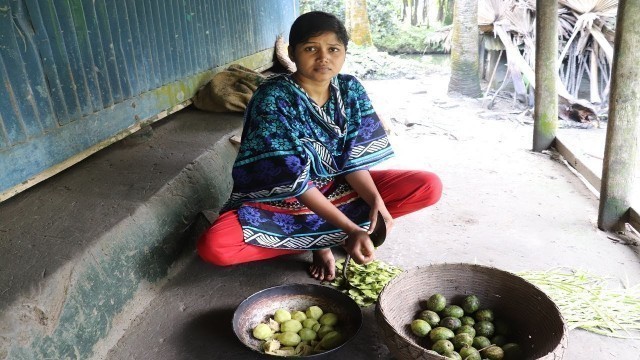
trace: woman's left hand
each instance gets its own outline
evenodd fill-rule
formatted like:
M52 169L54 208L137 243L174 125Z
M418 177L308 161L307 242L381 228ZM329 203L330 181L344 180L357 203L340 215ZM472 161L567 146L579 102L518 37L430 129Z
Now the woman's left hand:
M387 232L391 230L394 224L394 220L387 209L382 198L379 193L373 180L368 170L358 170L346 175L345 178L349 184L366 203L370 205L371 209L369 216L371 224L369 228L370 233L375 227L377 220L377 212L381 214L385 221Z
M375 203L371 208L369 216L371 223L369 229L369 233L371 233L375 227L377 222L378 216L377 218L378 211L381 215L385 222L386 230L387 234L390 232L394 225L394 220L387 209L383 202Z

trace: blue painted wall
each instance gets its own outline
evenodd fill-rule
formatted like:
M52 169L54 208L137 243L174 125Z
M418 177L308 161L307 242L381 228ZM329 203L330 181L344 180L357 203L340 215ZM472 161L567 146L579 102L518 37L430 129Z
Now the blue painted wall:
M23 182L32 182L44 173L54 172L56 166L120 134L191 97L216 69L237 60L273 48L277 34L287 35L288 29L297 14L298 2L293 0L0 0L0 156L0 201Z

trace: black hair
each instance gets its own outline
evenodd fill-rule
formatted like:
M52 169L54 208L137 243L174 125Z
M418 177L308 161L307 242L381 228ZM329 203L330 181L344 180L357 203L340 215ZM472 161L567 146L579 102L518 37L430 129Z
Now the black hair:
M320 11L312 11L301 15L295 20L291 27L289 35L289 45L292 52L296 47L297 45L305 42L310 38L321 34L327 32L335 33L346 49L349 39L347 31L344 25L335 15Z

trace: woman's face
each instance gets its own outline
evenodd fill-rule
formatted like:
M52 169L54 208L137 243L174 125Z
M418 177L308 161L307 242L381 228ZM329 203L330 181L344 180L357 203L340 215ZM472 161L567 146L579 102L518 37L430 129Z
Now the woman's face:
M345 61L346 53L345 47L334 32L327 32L320 35L309 38L306 42L298 44L291 55L292 59L295 63L297 68L296 74L304 80L308 80L316 82L327 82L332 78L339 73Z

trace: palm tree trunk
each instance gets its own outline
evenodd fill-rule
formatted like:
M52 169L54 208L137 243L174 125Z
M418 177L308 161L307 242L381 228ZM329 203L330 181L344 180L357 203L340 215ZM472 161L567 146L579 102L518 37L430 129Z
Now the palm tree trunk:
M637 65L637 52L640 47L640 3L636 0L620 0L618 6L613 65L611 88L609 103L609 117L606 137L598 221L598 227L603 230L612 231L624 230L624 225L631 203L630 196L632 192L636 168L638 148L638 121L640 115L640 70Z
M409 7L408 0L403 0L403 3L401 20L403 23L405 22L407 18L407 14Z
M372 39L367 9L367 0L348 0L345 5L345 19L346 17L345 25L350 35L350 39L354 44L362 46L368 46L372 45Z
M454 18L452 31L451 60L451 75L448 90L451 92L456 92L469 97L479 97L481 93L478 71L478 50L479 42L477 17L478 11L478 4L477 0L456 0L454 7Z
M536 13L535 80L535 100L533 146L533 150L538 152L548 149L552 144L555 138L558 119L558 93L556 81L557 71L557 52L558 47L557 32L558 4L557 0L536 0Z
M430 27L429 16L429 0L421 0L423 1L422 22L428 28Z

